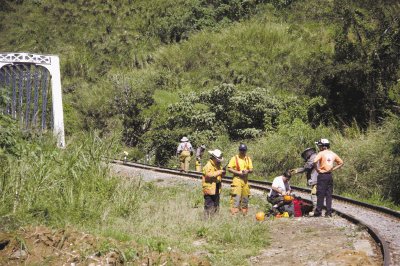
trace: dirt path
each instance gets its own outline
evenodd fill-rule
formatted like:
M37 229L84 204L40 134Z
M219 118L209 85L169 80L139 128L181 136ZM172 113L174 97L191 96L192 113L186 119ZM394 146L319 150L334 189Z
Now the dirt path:
M365 231L349 223L343 219L338 217L332 218L314 218L276 219L268 222L271 226L271 246L259 255L250 259L251 265L273 265L275 264L288 265L381 265L381 256L374 243Z
M259 255L248 259L250 265L272 265L276 264L287 265L381 265L382 257L375 243L366 231L350 223L346 219L335 216L332 218L283 218L265 221L270 224L271 236L271 245ZM159 173L147 170L141 170L119 165L112 167L115 174L126 177L136 177L139 175L144 181L157 181L159 185L171 185L184 182L188 182L194 186L199 186L199 180ZM254 197L265 198L264 193L257 191L252 191ZM250 206L249 220L254 217L256 210Z

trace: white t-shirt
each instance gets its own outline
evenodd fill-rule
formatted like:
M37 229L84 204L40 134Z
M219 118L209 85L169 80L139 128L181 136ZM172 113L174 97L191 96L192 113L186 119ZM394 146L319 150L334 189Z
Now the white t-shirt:
M178 146L177 151L178 155L181 151L188 151L192 152L193 150L192 146L190 142L181 142Z
M279 177L275 177L273 181L272 186L280 189L285 192L291 190L290 186L288 182L285 183L283 180L283 176L277 176ZM280 194L272 189L271 188L269 195L269 197L274 197Z

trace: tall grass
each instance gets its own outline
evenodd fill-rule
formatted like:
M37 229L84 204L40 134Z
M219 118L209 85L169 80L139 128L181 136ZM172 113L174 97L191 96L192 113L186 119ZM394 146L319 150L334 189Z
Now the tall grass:
M229 213L229 192L225 190L222 199L220 214L215 219L203 220L203 201L200 184L190 185L186 183L176 183L166 186L164 182L143 182L140 176L133 178L123 178L111 174L107 162L104 158L111 157L120 152L120 148L113 139L100 139L96 133L77 135L68 140L67 148L62 150L55 147L53 138L44 136L40 140L15 138L17 149L14 154L3 155L8 160L2 160L1 166L2 177L0 181L0 219L3 229L27 225L43 224L54 227L70 226L124 242L133 241L137 243L132 249L121 250L126 261L133 261L157 254L157 256L173 251L184 254L194 254L200 250L214 265L245 265L249 257L255 255L269 244L267 223L257 224L253 215L255 211L264 209L264 201L255 201L251 207L251 214L247 217L232 217ZM101 245L102 253L118 248L114 241L106 241Z
M20 149L17 157L9 156L7 162L2 164L2 171L9 173L0 180L1 196L0 216L6 216L17 217L24 222L43 223L51 225L79 224L94 223L101 220L105 213L112 211L118 215L122 215L133 210L135 205L134 193L123 193L129 191L135 191L130 187L121 187L116 179L109 176L108 165L102 160L115 153L116 144L114 140L102 140L95 134L77 136L69 140L68 148L61 150L55 147L52 138L44 138L41 142L23 143L19 145Z

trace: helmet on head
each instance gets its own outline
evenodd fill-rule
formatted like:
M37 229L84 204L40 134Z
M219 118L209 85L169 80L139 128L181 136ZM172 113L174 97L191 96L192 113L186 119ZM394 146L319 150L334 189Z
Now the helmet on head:
M206 145L204 144L203 144L200 146L203 150L206 149Z
M261 211L259 212L257 212L256 215L256 220L259 221L264 221L265 217L265 213Z
M223 161L222 152L218 149L214 149L216 150L208 151L209 154L219 162L222 162Z
M321 138L321 139L314 143L317 144L318 146L322 146L329 147L330 145L330 143L328 139Z
M247 146L245 144L241 143L239 146L239 151L247 151Z
M310 158L311 155L316 153L315 149L313 148L306 148L301 154L301 156L304 160L308 160L306 159Z
M185 136L179 141L183 142L187 142L190 140Z

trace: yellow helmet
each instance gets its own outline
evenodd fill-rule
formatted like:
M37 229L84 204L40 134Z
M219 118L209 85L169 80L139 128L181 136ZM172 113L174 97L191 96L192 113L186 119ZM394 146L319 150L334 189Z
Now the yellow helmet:
M289 213L287 212L283 212L282 217L287 218L289 218Z
M256 215L256 220L259 221L264 221L265 217L265 213L261 211L259 212L257 212Z

